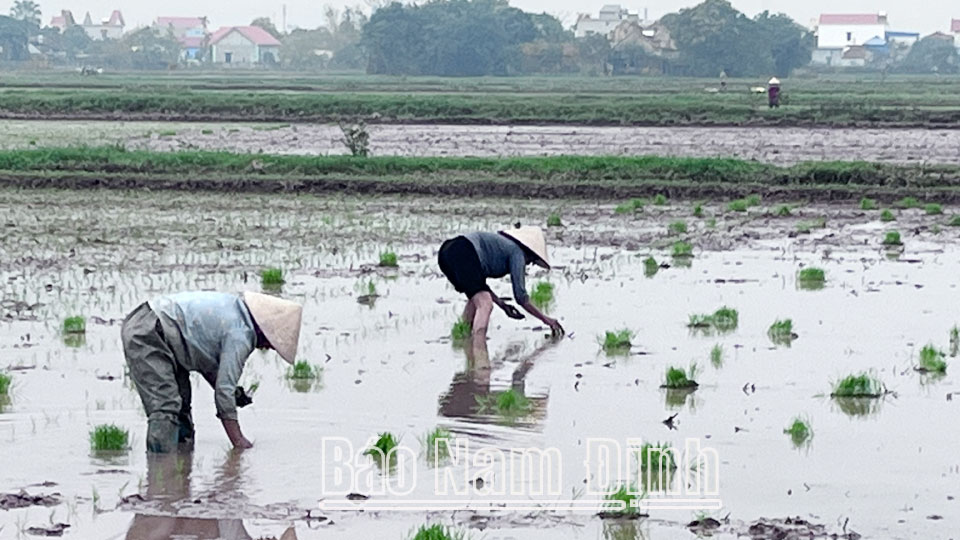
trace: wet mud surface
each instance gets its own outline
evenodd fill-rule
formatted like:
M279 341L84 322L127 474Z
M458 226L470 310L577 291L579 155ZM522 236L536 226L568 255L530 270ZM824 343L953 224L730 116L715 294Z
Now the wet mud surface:
M372 154L380 156L548 156L569 154L573 148L577 155L648 155L690 157L731 157L786 165L807 161L839 160L907 164L960 164L960 130L743 127L555 127L517 126L392 125L373 125L369 127ZM120 144L128 148L170 151L197 149L252 153L324 155L348 153L338 126L318 124L245 124L161 122L45 121L7 121L0 121L0 148Z
M60 504L0 510L0 537L35 527L71 538L400 538L427 521L452 525L484 538L729 538L948 538L958 530L960 478L956 455L957 380L952 356L946 376L915 373L918 352L927 342L947 351L949 330L955 323L960 229L945 225L951 215L927 216L920 210L898 210L892 224L850 205L800 205L787 217L775 217L765 203L744 213L726 211L726 200L704 203L704 218L692 218L692 202L672 202L627 216L614 214L615 202L391 197L378 198L1 190L0 195L0 369L14 379L0 412L0 492L59 497ZM357 489L368 501L321 495L323 437L341 436L359 448L380 431L391 430L419 456L407 467L425 479L412 494L425 499L433 494L432 467L422 458L420 436L439 426L469 441L472 451L518 447L557 448L563 458L562 492L583 500L585 439L663 441L678 448L693 437L718 451L721 509L708 512L647 508L644 520L609 520L550 506L532 511L494 507L468 512L319 509L319 503L373 504L397 499ZM194 381L195 450L166 460L150 460L142 451L146 423L125 369L119 342L119 321L138 304L156 294L187 289L260 290L256 272L269 265L285 268L284 295L305 303L300 357L320 367L321 377L307 385L293 384L276 355L256 353L247 361L243 384L260 383L253 403L239 418L255 447L241 454L231 452L214 413L212 391L199 378ZM435 266L436 249L443 239L472 229L497 230L517 221L540 224L557 212L566 226L548 229L554 271L530 271L528 286L547 279L556 287L550 310L570 333L554 342L539 325L494 314L487 355L477 356L451 342L448 332L463 304ZM832 382L860 370L875 374L892 393L879 400L842 401L829 398ZM132 450L113 456L90 452L87 432L100 423L115 423L131 430ZM727 305L739 310L739 326L728 333L690 332L688 317ZM661 390L667 367L699 364L696 391ZM637 332L629 351L611 356L601 352L597 336L623 327ZM511 388L529 403L518 416L476 407ZM766 333L775 319L790 317L797 337L789 346L775 344ZM808 265L824 268L828 280L820 290L798 288L797 272ZM782 431L797 415L808 419L815 436L798 446ZM77 339L60 333L64 316L86 315L87 334ZM880 244L886 230L902 233L904 248L890 251ZM693 258L671 258L672 245L682 239L693 245ZM398 269L377 267L378 254L388 249L398 253ZM668 224L684 220L687 233L669 233ZM493 290L508 295L509 283L494 281ZM360 304L373 283L377 299ZM651 255L659 263L651 273L643 261ZM710 357L715 344L724 350L719 360Z

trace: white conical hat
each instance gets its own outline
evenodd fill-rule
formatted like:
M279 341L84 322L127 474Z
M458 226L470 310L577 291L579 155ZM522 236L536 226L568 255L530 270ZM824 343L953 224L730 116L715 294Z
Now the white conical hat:
M778 78L774 77L772 78L771 78L768 84L774 86L780 85L782 83L781 82Z
M294 364L298 346L302 315L302 306L294 302L263 294L251 292L244 292L244 300L252 317L274 350L288 363Z
M546 247L546 243L544 233L540 227L532 226L524 226L501 231L505 235L510 237L521 244L539 258L538 264L548 269L550 268Z

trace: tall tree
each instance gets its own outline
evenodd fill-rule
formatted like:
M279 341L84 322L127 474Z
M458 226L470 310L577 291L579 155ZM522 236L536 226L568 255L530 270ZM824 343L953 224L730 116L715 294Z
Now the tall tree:
M282 36L281 32L279 31L269 17L258 17L253 20L250 25L255 26L261 28L267 32L275 38L279 40Z
M15 19L24 21L38 28L41 24L41 9L39 5L32 0L16 0L10 10L10 16Z
M784 77L789 76L794 69L804 66L810 63L816 40L812 33L789 17L783 14L772 15L766 11L757 15L754 19L768 44L770 48L774 63L774 71L777 76Z
M900 71L915 73L941 73L954 74L960 72L960 57L952 40L947 36L935 34L926 37L914 44L899 67Z

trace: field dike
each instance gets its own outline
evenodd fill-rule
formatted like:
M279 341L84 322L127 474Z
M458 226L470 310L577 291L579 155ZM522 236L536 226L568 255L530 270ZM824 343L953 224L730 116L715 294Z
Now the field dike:
M671 197L739 196L756 193L773 200L850 200L868 196L886 202L908 195L931 201L952 202L960 200L960 166L904 166L858 162L816 162L786 167L732 159L700 158L614 157L442 158L256 155L197 151L166 152L130 151L114 147L0 151L0 186L16 188L99 189L132 189L269 193L402 193L483 196L524 196L546 198L623 198L662 194Z

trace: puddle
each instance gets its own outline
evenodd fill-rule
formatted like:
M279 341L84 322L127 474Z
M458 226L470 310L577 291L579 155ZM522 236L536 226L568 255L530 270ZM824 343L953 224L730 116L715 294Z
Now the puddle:
M399 538L420 524L438 522L472 530L485 538L677 538L697 516L690 510L649 509L650 518L620 524L564 509L401 512L318 509L322 482L331 474L320 465L324 437L342 437L361 450L376 433L390 430L417 458L406 465L424 480L434 477L418 440L439 426L469 442L470 453L517 448L557 448L564 465L560 491L584 501L586 439L639 439L682 447L686 438L697 438L719 454L721 509L710 514L721 523L713 537L734 538L762 522L796 516L834 535L851 531L877 538L948 537L957 527L960 474L956 459L957 382L952 364L943 378L923 377L912 369L920 348L930 341L946 351L950 329L955 323L959 230L932 231L938 219L914 210L898 213L906 247L900 260L886 259L874 215L851 208L813 205L798 208L790 219L723 214L724 202L704 205L717 227L689 217L691 203L650 209L632 219L614 215L611 203L560 203L565 228L548 230L554 272L533 271L529 285L548 279L555 287L551 313L560 316L569 336L554 342L536 324L495 315L486 354L453 345L446 337L463 304L435 267L435 249L444 238L465 230L501 228L520 217L542 223L558 202L486 200L470 202L410 197L365 199L198 194L153 196L118 192L0 191L0 211L12 225L0 240L0 368L14 377L9 398L0 414L0 482L3 493L60 494L60 505L0 511L2 531L66 524L64 538L151 538L150 533L199 538ZM243 386L259 383L253 404L239 413L253 450L233 454L214 415L212 392L198 377L193 380L196 449L160 465L142 453L146 425L137 395L124 372L116 320L155 293L187 289L258 290L257 271L267 265L285 268L284 295L305 303L300 357L322 368L322 383L300 391L286 378L286 366L276 356L254 353L244 370ZM829 398L832 382L861 370L874 374L894 393L882 399L851 402ZM644 277L644 258L668 261L672 242L667 223L687 219L695 254L688 268L661 267L654 276ZM88 432L102 422L130 429L132 451L112 459L90 454ZM738 328L723 334L689 333L689 315L712 313L723 305L739 310ZM631 354L608 356L601 351L597 336L624 328L636 331ZM667 367L698 365L696 390L661 390ZM85 340L68 347L59 330L65 315L87 316ZM825 288L805 291L795 284L799 268L813 265L826 271ZM786 348L770 343L769 326L789 317L799 338ZM784 430L797 415L809 420L814 436L798 450ZM388 247L400 256L397 271L368 270ZM791 238L797 224L824 216L828 227ZM356 302L372 279L380 297L370 307ZM430 498L434 483L423 480L410 497ZM393 502L397 498L365 492L368 504ZM504 415L498 398L514 391ZM677 485L686 475L676 474L662 483ZM712 362L711 351L719 343L724 353ZM496 282L493 289L506 293L510 285ZM362 503L332 496L326 502Z

